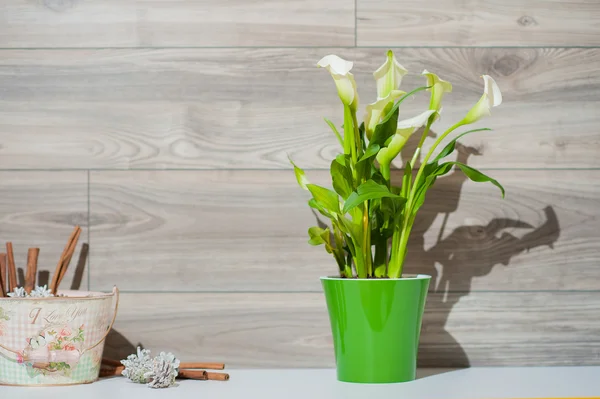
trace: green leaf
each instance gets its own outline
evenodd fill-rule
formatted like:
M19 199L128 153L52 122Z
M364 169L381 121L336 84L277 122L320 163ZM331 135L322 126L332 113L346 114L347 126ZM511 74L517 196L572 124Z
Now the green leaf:
M399 196L392 193L389 190L385 185L378 184L372 180L368 180L368 181L360 185L355 192L352 193L345 202L343 209L343 213L346 213L362 203L368 200L387 197L392 198L399 198Z
M489 182L499 188L502 194L502 198L506 197L505 196L505 190L501 184L496 180L469 166L460 162L448 162L446 163L458 166L469 179L475 182Z
M319 213L328 218L333 219L335 218L335 214L333 214L326 209L317 201L313 198L312 198L308 201L308 205L312 208L315 209L320 212Z
M330 242L331 237L329 228L324 229L319 227L314 226L309 228L308 233L310 238L308 242L311 245L317 246L320 245L325 244L326 250L328 253L332 253L333 249L331 245L331 240Z
M445 146L442 150L435 158L432 162L436 162L449 155L454 151L457 140L466 135L472 133L482 131L490 131L493 129L485 128L482 128L478 129L470 130L461 134L454 139Z
M311 183L308 180L305 176L305 172L300 168L288 157L288 158L290 162L293 166L294 167L294 171L297 181L301 188L308 190L307 185Z
M377 154L380 148L381 147L377 144L373 143L369 145L369 146L365 152L362 156L359 161L361 161L369 158Z
M333 160L331 164L330 171L332 179L333 189L345 200L351 194L353 190L352 183L352 174L348 167L344 165L339 163L337 160Z
M387 115L386 118L376 125L375 129L370 141L370 146L376 145L380 146L380 147L384 145L387 139L395 134L397 127L398 117L399 111L398 107L395 107L395 111Z
M339 197L337 193L331 190L317 185L311 184L307 184L306 186L313 196L314 199L323 207L330 212L335 214L339 213Z
M325 118L324 119L327 124L328 124L331 129L335 134L339 142L343 149L344 145L343 140L339 132L335 126L329 119Z
M398 118L400 104L407 98L420 91L428 89L430 87L420 87L402 96L395 104L382 120L376 126L369 145L378 144L381 148L387 140L396 133Z
M343 216L342 215L339 219L340 222L339 227L341 231L347 234L351 237L351 240L347 240L346 243L348 246L350 252L354 255L356 255L356 247L360 247L360 241L359 239L362 235L362 230L361 225L357 224Z

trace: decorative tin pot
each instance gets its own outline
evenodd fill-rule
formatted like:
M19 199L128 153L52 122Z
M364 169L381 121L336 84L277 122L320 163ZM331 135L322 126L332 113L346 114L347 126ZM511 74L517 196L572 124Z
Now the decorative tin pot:
M422 319L431 275L417 275L398 279L365 279L322 277L321 279L327 302L333 336L338 380L346 382L373 383L387 383L411 381L415 379L417 354Z
M60 291L58 297L38 298L0 298L0 384L37 386L50 385L70 385L94 382L98 378L105 339L110 331L116 318L119 298L118 289L115 287L112 293L104 293L77 291Z

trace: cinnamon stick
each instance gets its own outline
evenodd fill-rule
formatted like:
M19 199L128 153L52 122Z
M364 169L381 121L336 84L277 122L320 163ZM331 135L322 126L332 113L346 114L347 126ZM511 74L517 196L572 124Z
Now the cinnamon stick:
M104 356L101 361L102 365L105 366L117 367L121 367L122 365L120 361L108 358L104 358Z
M1 297L6 297L7 295L7 279L6 258L6 254L2 253L0 253L0 293Z
M28 294L34 289L36 281L37 269L38 258L40 250L39 248L29 248L28 251L27 265L25 281L24 288Z
M225 367L225 365L221 363L213 363L191 362L181 362L179 368L182 369L202 369L223 370Z
M118 366L120 367L115 367L101 368L100 371L100 377L118 376L122 376L122 371L126 368L123 366Z
M81 233L81 229L79 229L74 238L68 251L62 266L59 276L56 289L58 289L62 280L65 276L76 248Z
M11 242L7 242L6 245L7 253L8 275L8 282L9 292L12 292L18 285L16 268L14 258L13 247Z
M75 227L70 236L64 249L62 254L56 267L50 287L51 292L55 295L58 288L60 277L65 260L72 245L73 241L80 231L81 230L79 226L75 226Z
M212 372L208 372L206 373L208 381L209 380L226 381L230 380L229 379L229 374L225 373Z
M203 370L197 370L179 369L178 372L178 376L177 378L187 379L204 380L208 380L207 372Z

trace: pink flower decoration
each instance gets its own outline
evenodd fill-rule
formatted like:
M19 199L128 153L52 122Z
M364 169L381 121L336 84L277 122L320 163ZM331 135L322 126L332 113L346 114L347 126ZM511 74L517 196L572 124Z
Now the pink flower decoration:
M18 353L17 354L17 363L22 364L24 362L24 358L23 358L22 354Z
M75 346L71 344L66 344L63 348L63 350L68 351L72 351L76 350Z
M59 332L59 336L62 337L66 337L71 335L71 329L67 326L68 327L65 327Z

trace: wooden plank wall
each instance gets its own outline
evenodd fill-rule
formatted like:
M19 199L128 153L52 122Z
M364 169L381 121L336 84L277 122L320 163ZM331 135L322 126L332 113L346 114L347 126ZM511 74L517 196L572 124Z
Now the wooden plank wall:
M0 241L13 240L22 266L27 246L41 245L41 266L47 278L73 225L82 224L90 252L86 270L71 271L72 286L107 291L116 283L123 291L118 322L108 344L109 355L125 355L138 343L155 350L171 350L185 360L225 361L233 367L326 367L334 365L328 321L318 277L336 270L326 253L306 245L306 229L316 222L287 162L288 153L318 182L328 183L327 166L339 148L321 117L341 122L341 110L330 76L314 67L319 58L332 52L353 60L362 103L372 102L375 92L371 74L381 63L389 46L412 74L405 79L405 88L422 84L418 74L425 67L453 83L456 90L447 97L438 133L462 115L481 96L481 74L492 74L503 90L505 102L485 124L495 132L466 138L459 157L499 179L508 190L504 201L494 187L467 182L459 172L439 180L418 219L410 249L408 270L434 275L424 321L419 364L426 366L496 365L600 365L600 185L600 25L600 3L593 0L564 1L488 0L467 3L456 0L236 0L224 2L201 0L0 0ZM409 103L403 111L409 117L427 104L424 96Z

